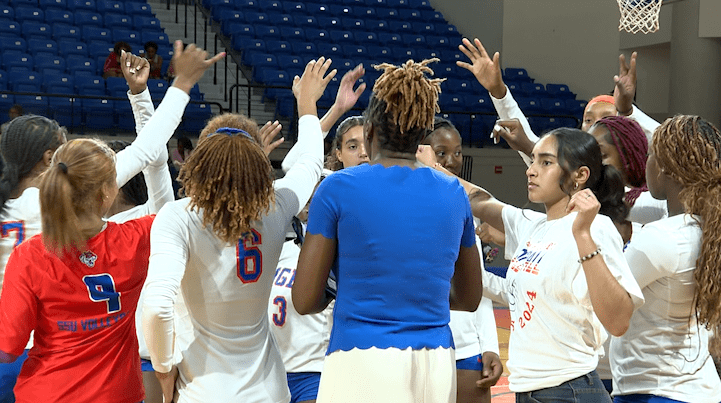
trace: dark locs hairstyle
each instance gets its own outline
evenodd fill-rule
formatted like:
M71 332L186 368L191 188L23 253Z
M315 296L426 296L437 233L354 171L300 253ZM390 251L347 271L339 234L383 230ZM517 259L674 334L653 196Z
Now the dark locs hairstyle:
M425 75L433 75L433 71L427 64L440 60L436 58L425 60L419 63L409 60L401 66L397 66L386 63L374 66L377 70L385 70L375 82L372 95L364 116L375 128L375 134L378 138L382 148L392 151L408 153L415 153L416 148L420 142L432 128L435 113L440 112L438 104L438 97L441 90L440 85L445 79L436 78L432 80Z
M702 232L701 246L694 273L696 288L694 298L696 315L698 322L715 332L714 343L717 353L721 334L721 269L719 265L719 257L721 253L721 134L717 128L699 116L678 115L665 121L655 132L651 145L651 149L663 171L683 186L678 198L683 204L686 213L699 215Z
M645 174L648 149L648 142L645 134L643 130L635 120L622 116L611 116L600 119L593 126L603 126L609 131L606 140L609 144L613 144L621 158L621 163L623 164L626 177L632 189L626 193L625 200L629 206L633 206L636 200L642 192L647 191Z
M61 139L64 139L66 133L65 129L60 127L56 121L41 116L29 114L20 116L12 120L8 125L0 141L0 152L5 163L0 180L0 208L5 205L11 193L18 185L21 179L29 175L37 163L42 161L44 153L48 150L55 151L61 144Z
M559 163L564 173L561 178L560 183L561 189L569 195L572 188L570 182L571 172L583 166L587 167L590 171L588 180L586 182L586 187L593 191L601 205L599 213L607 216L617 223L625 222L629 212L629 207L624 201L624 187L623 178L616 168L610 165L603 165L602 160L600 146L593 136L579 129L565 128L559 128L549 132L546 136L554 136L557 142Z
M127 203L136 206L145 204L148 200L148 194L146 182L142 173L138 173L132 178L122 187L119 189L120 193L119 197L123 197ZM113 140L107 142L108 146L116 153L124 149L132 143L122 140Z

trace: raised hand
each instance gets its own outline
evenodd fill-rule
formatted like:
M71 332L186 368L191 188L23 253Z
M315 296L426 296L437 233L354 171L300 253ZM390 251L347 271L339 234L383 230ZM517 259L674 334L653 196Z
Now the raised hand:
M625 55L621 54L619 57L619 74L613 77L615 85L614 92L615 105L619 114L627 116L631 114L633 110L633 101L636 91L636 66L637 52L633 52L631 56L630 64L626 63Z
M326 76L326 74L332 62L331 59L326 59L322 56L317 60L312 60L307 64L302 77L295 76L292 89L297 100L299 116L310 114L317 115L317 110L316 103L320 98L331 79L336 75L337 71L336 69L331 70Z
M282 137L277 140L273 141L280 132L282 128L282 126L277 120L273 122L269 121L260 129L259 134L261 141L261 145L266 155L268 155L277 147L284 142L284 138Z
M463 38L462 43L459 48L470 60L471 64L457 60L457 65L470 71L484 88L489 91L493 97L498 99L503 98L506 94L506 88L502 78L499 59L501 55L497 51L491 59L479 39L474 39L475 45L466 38Z
M502 120L497 120L492 131L491 136L496 144L497 144L502 136L507 142L514 150L522 152L529 156L532 152L534 144L528 137L519 119L515 118L514 119Z
M476 233L481 240L485 243L492 243L499 246L505 246L505 234L502 232L492 227L487 223L484 222L476 228Z
M419 145L417 149L416 156L416 160L422 163L427 166L432 167L436 167L437 163L436 155L431 146L427 145Z
M497 383L503 372L503 366L498 355L492 352L485 352L482 356L483 369L481 379L475 383L478 388L489 388Z
M181 41L175 41L174 46L174 54L172 59L175 72L175 79L173 82L173 86L177 87L188 93L201 77L206 70L218 61L225 57L226 53L222 52L208 59L208 53L194 44L190 44L184 49Z
M359 98L366 88L366 84L364 83L360 84L355 90L353 88L358 80L365 74L365 70L362 64L359 65L344 74L340 82L334 105L343 115L355 105Z
M146 59L132 54L123 50L121 50L120 62L121 70L132 94L138 94L144 91L147 87L147 81L149 77L150 65Z
M590 234L590 227L601 206L594 193L589 189L584 189L572 195L566 209L568 213L575 212L579 212L572 225L572 231L575 236L585 234Z

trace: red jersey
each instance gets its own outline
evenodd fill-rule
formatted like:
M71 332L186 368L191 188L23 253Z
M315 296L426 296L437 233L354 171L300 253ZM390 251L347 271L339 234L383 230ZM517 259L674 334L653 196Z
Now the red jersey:
M144 399L144 395L134 317L139 296L147 274L150 245L150 229L154 215L120 224L109 222L104 230L88 241L85 252L67 253L61 258L45 250L40 234L16 247L8 262L0 302L0 350L16 355L22 354L30 334L34 330L34 347L30 350L15 387L16 402L120 402L137 403Z

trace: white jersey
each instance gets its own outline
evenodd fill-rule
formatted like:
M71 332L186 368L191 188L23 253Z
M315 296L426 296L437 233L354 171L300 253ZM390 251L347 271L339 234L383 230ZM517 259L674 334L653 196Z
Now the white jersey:
M41 231L41 220L39 200L39 189L35 187L29 187L17 198L7 200L0 214L1 235L0 242L0 288L4 277L5 267L10 256L15 247L24 241L40 233Z
M614 395L637 394L651 394L681 401L706 402L721 402L721 381L708 351L709 331L695 320L693 301L696 289L694 274L697 259L700 251L702 231L697 221L701 217L681 214L645 226L634 234L626 252L626 258L646 298L646 303L632 316L628 331L623 336L612 339L610 357L614 383Z
M668 217L667 205L665 200L658 200L652 197L649 191L646 191L641 193L629 211L628 220L635 223L646 224ZM626 188L626 192L630 190L630 188Z
M449 325L452 331L455 348L455 354L456 360L461 360L475 356L487 352L493 352L500 355L495 318L493 310L492 301L486 297L482 297L478 307L474 312L458 311L450 310L450 321ZM481 240L476 235L476 242L481 258L481 270L484 271L484 266Z
M164 204L174 200L174 195L170 173L167 162L168 157L167 148L163 147L156 161L151 162L142 172L147 187L148 199L146 203L116 214L107 219L112 222L121 223L148 215L157 213ZM155 112L154 106L149 91L144 91L140 94L134 95L127 91L136 123L136 132L139 134ZM135 315L136 331L138 340L140 357L149 360L150 356L142 332L142 305L145 295L145 287L142 288ZM189 322L188 314L181 296L176 303L176 310L185 314L177 314L178 322L176 326L182 334L192 333L192 327ZM172 125L172 121L166 121L167 124Z
M301 315L295 310L291 296L291 291L297 266L300 248L292 239L284 243L275 275L269 301L268 312L271 328L281 354L285 368L287 373L312 372L321 372L329 341L334 301L322 312L310 315Z
M290 398L282 360L270 332L267 309L270 292L288 224L309 199L320 175L323 159L323 147L319 119L312 114L299 118L299 141L295 146L303 150L296 163L284 177L275 182L275 203L261 221L253 223L251 236L231 245L220 240L211 229L202 224L202 211L188 209L189 198L166 204L157 215L151 231L151 253L147 284L147 294L143 309L143 327L154 369L165 374L173 365L174 299L181 289L194 327L194 338L182 352L177 387L180 402L287 402Z
M602 345L606 338L606 331L594 312L584 271L578 260L578 249L571 228L577 212L549 222L544 214L505 205L502 212L506 238L506 257L511 261L505 279L483 270L484 292L509 304L511 320L508 366L510 389L515 392L526 392L554 386L596 370L599 355L603 353ZM632 275L622 251L622 239L610 219L598 214L590 227L594 242L600 247L602 256L612 275L630 295L636 308L643 304L643 295Z

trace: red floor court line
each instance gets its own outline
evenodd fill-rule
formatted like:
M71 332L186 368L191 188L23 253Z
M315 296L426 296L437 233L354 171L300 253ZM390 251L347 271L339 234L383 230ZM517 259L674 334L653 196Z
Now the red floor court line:
M500 307L496 306L494 309L494 314L496 321L501 360L504 367L504 374L496 385L491 388L492 403L510 403L515 402L515 394L509 390L508 379L509 374L507 369L506 362L508 358L508 338L510 334L510 317L509 310L505 307Z

